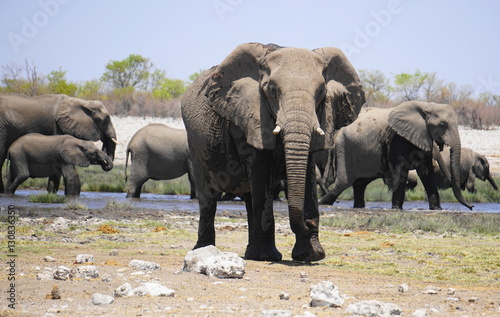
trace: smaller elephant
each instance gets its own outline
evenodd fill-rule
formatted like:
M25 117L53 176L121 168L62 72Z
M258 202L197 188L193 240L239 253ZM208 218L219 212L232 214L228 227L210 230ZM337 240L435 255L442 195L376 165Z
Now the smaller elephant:
M191 199L195 198L195 188L191 170L188 147L187 134L185 130L172 128L163 124L149 124L136 132L128 144L126 157L125 172L125 178L127 181L127 169L129 153L131 157L131 166L130 179L127 194L127 198L139 198L140 196L143 184L149 179L158 180L168 180L177 178L187 173L191 187Z
M498 187L491 175L489 162L485 156L478 153L469 148L462 148L460 167L460 185L462 190L467 189L470 193L475 193L476 191L475 181L476 177L483 181L488 180L495 190L498 190ZM450 181L445 177L443 172L437 164L434 164L434 168L437 179L437 184L438 188L445 189L451 187ZM444 162L449 170L450 166L449 154L449 148L445 147L443 150L443 156Z
M56 193L58 189L61 175L63 176L65 187L65 195L80 195L81 185L78 173L75 166L87 167L91 164L96 165L100 165L104 171L110 171L113 167L112 158L102 151L98 149L92 141L87 141L76 138L70 135L51 135L49 136L36 133L31 133L21 137L14 142L9 149L8 154L8 160L10 160L9 176L6 189L6 193L13 194L20 184L30 177L37 178L49 177L49 184L47 190L50 192Z

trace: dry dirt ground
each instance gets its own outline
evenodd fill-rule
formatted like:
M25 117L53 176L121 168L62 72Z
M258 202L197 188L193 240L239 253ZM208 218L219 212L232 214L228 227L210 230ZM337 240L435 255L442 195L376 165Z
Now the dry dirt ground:
M339 266L327 265L323 263L304 263L292 261L290 257L293 239L285 215L277 215L277 244L285 259L280 263L246 261L246 273L243 279L219 279L181 271L184 256L195 244L198 215L172 212L132 210L125 208L107 209L100 210L17 210L19 218L16 223L15 310L7 308L8 284L8 271L6 252L2 251L2 269L0 277L0 316L261 316L264 310L281 309L291 311L294 316L308 312L320 316L350 316L344 312L348 305L362 300L376 300L397 304L403 309L403 316L411 316L418 309L427 309L427 316L500 316L500 291L497 285L469 286L437 281L422 281L409 278L386 276L357 271L348 271ZM247 230L243 215L221 214L217 226L218 249L244 254L247 238ZM116 298L112 304L97 306L90 303L93 293L113 295L113 291L126 282L137 288L142 282L155 282L175 290L175 297L138 297ZM62 265L76 269L75 259L77 254L92 254L100 277L86 280L77 277L67 281L38 279L36 275ZM310 286L326 279L334 283L347 300L341 308L323 307L310 307ZM162 269L143 273L127 265L133 259L157 262ZM97 229L104 223L121 232L108 235ZM439 287L443 290L435 295L423 294L424 289L430 285ZM46 298L54 286L58 287L61 298L55 300ZM411 291L404 293L398 292L398 286L407 282ZM280 292L289 293L289 300L280 300ZM449 287L456 289L455 296L446 294ZM45 255L55 258L55 262L44 262ZM300 277L304 272L308 275L306 279ZM2 239L2 248L7 244Z

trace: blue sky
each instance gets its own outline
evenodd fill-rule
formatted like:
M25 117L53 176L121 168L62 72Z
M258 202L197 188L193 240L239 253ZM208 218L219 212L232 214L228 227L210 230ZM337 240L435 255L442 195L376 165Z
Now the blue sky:
M395 73L416 71L436 72L439 78L461 85L470 85L476 93L487 91L500 95L500 1L477 0L473 1L449 0L433 1L397 0L363 1L359 0L345 1L319 0L300 1L288 0L206 0L162 1L144 0L138 1L54 0L21 1L17 0L0 0L0 65L11 63L24 65L25 59L36 64L39 71L45 74L60 67L67 72L68 80L79 81L101 78L106 62L123 59L133 53L148 57L157 67L166 71L170 78L186 79L190 74L217 64L237 45L244 42L258 42L309 48L332 46L341 48L347 53L356 69L379 69L389 76Z

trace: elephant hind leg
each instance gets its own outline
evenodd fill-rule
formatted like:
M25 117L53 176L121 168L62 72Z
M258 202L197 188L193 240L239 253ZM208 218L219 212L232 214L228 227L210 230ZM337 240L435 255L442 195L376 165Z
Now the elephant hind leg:
M319 202L320 205L332 205L337 199L344 190L348 188L352 184L342 183L342 184L335 182L332 186L331 190L327 195L323 196Z
M10 194L14 194L19 185L21 184L29 178L29 173L28 164L23 162L19 160L18 164L11 161L10 162L9 175L7 179L6 190L5 188L5 193Z
M131 177L131 178L127 193L127 198L140 198L141 192L142 192L142 188L144 184L150 178L146 177L145 177L138 179L135 177Z
M193 249L204 247L210 245L215 245L215 228L214 224L217 205L217 198L220 194L220 192L217 192L211 188L207 189L204 189L204 193L198 190L198 198L199 202L200 214L198 230L198 239L196 244Z
M59 189L61 173L55 173L49 177L47 188L47 192L50 193L57 193L58 189Z
M353 208L365 208L365 202L364 198L365 192L367 185L373 181L375 179L369 178L365 178L361 179L357 179L353 184L354 199L354 203Z

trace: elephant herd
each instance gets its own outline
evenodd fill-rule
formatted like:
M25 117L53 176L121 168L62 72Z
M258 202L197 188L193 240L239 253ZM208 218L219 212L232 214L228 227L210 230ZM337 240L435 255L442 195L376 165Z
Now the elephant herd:
M188 173L191 186L191 196L198 199L200 212L197 248L215 244L215 218L217 202L223 192L243 198L247 210L249 234L245 257L249 259L279 261L282 257L275 244L273 201L275 188L286 181L290 225L296 239L291 258L301 261L317 261L326 257L318 236L319 224L317 183L326 191L318 203L331 205L346 188L354 186L354 207L364 207L364 192L367 184L380 177L392 191L392 207L402 210L406 187L416 180L409 171L415 170L426 191L430 209L441 209L438 187L451 187L458 201L469 208L474 207L462 196L461 189L475 190L474 177L489 181L496 190L486 158L468 149L461 148L457 116L451 106L410 100L390 109L363 107L365 99L361 83L356 71L342 51L329 47L312 50L255 43L247 43L238 46L218 65L203 72L188 89L182 100L182 116L186 130L174 129L157 123L142 128L132 137L127 148L125 175L130 155L131 165L127 197L139 197L145 180L172 179ZM11 193L28 177L49 177L49 191L56 191L62 174L67 195L78 195L80 187L75 165L100 164L105 171L112 169L116 139L116 134L107 109L99 101L86 101L61 95L50 95L30 98L16 95L0 95L0 162L10 159L10 171L5 192ZM102 141L102 150L97 149L92 141ZM1 182L0 193L5 191Z

